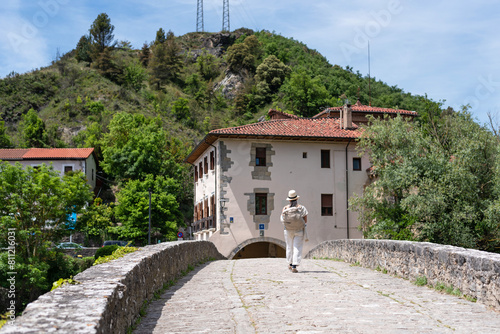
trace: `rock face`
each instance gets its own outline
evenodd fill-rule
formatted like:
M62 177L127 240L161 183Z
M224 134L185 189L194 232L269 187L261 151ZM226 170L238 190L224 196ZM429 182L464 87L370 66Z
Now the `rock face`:
M147 246L114 261L91 267L73 278L82 284L70 285L65 285L39 297L35 302L29 304L21 317L16 318L14 323L5 325L0 331L0 333L46 333L50 332L71 333L125 333L138 317L144 302L153 298L155 292L161 289L163 285L176 278L191 265L195 265L209 259L224 259L213 244L207 241L179 241Z
M336 240L323 242L307 254L306 258L336 258L352 263L358 263L364 267L385 269L390 274L413 280L419 277L426 277L428 282L435 286L438 282L458 288L464 295L476 298L478 302L500 311L500 254L491 253L470 249L438 244L406 241L380 240Z
M225 78L214 86L214 91L220 90L223 96L227 99L234 99L238 90L244 82L244 79L242 75L233 73L231 72L227 72Z

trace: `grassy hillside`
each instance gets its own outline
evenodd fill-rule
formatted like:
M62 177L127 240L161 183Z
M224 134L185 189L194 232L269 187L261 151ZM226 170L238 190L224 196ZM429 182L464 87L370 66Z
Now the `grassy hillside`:
M13 74L0 81L0 117L6 122L7 132L16 147L21 145L18 128L22 115L32 108L44 122L51 138L51 146L77 146L82 144L75 136L94 122L100 123L104 132L113 114L119 111L162 117L165 128L175 137L194 144L212 129L254 122L266 113L270 107L277 107L285 111L308 116L320 112L322 108L341 104L340 96L345 96L354 102L358 97L364 105L369 103L368 78L352 70L330 65L324 56L300 42L266 31L254 32L248 29L240 29L230 34L191 33L175 38L180 64L175 74L175 79L155 84L153 69L141 62L141 50L132 50L126 42L111 51L111 62L116 73L112 77L91 63L77 60L74 51L63 56L48 67L23 74ZM372 78L372 105L383 107L396 107L424 112L426 98L416 96ZM263 78L255 73L269 56L275 56L289 71L278 87L262 88ZM234 68L235 57L227 59L231 51L233 56L250 55L252 59L240 68ZM139 85L133 86L129 77L130 69L141 72ZM147 52L149 59L153 57L155 42L150 42ZM309 96L303 96L306 91L315 92ZM250 48L237 48L248 43ZM233 81L224 86L231 76ZM305 103L298 103L303 98Z

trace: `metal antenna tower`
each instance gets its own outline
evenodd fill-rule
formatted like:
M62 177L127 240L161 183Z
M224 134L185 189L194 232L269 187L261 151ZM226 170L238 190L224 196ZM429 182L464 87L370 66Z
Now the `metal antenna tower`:
M203 0L197 0L197 15L196 32L204 32L203 10Z
M229 0L223 0L223 18L222 31L225 31L230 32L230 28L229 9Z

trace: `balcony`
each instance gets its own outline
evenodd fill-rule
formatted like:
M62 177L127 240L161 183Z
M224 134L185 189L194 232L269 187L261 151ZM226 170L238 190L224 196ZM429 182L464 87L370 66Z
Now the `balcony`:
M196 221L192 224L193 230L194 233L210 229L215 229L216 227L216 219L215 215L211 215L213 216L206 217Z

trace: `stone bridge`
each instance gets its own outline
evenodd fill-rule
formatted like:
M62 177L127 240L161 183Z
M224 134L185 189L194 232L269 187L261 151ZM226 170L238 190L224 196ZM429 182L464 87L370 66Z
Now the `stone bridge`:
M212 243L205 241L190 241L166 243L145 247L120 259L93 267L74 277L82 284L66 285L44 295L27 307L23 315L1 329L0 333L194 333L460 333L498 333L500 326L500 255L438 244L377 240L339 240L322 243L310 252L299 268L299 273L289 273L285 260L280 258L263 258L239 260L224 260ZM440 289L448 290L452 294L441 293ZM417 286L426 283L433 286Z

